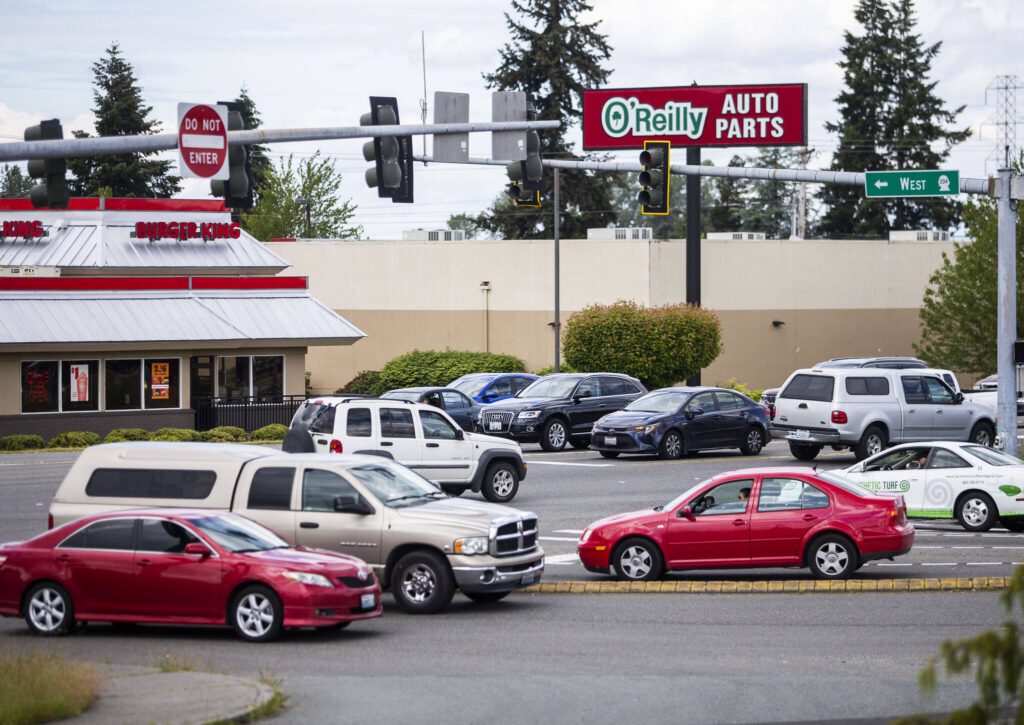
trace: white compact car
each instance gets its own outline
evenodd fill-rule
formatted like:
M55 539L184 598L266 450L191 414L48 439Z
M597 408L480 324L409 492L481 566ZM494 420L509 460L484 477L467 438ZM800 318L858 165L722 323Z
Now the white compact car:
M846 469L837 472L871 490L901 494L905 499L909 517L937 519L957 519L967 531L986 531L999 521L1010 531L1024 531L1024 461L997 450L969 442L932 441L895 446Z

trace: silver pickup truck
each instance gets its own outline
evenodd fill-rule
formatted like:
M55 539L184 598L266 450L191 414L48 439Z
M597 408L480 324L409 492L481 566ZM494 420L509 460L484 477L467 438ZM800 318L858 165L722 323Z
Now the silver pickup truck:
M456 587L475 602L495 602L517 588L538 582L544 570L544 553L538 542L538 516L501 505L449 497L429 480L393 461L378 456L350 455L285 454L265 447L229 444L139 442L101 445L84 449L63 480L50 507L50 527L88 515L131 508L169 507L233 511L265 525L290 543L342 552L367 561L404 611L430 614L448 607Z
M859 461L896 443L933 440L971 441L984 445L993 445L995 429L995 413L992 407L965 400L963 394L955 391L943 380L942 370L922 369L812 368L795 371L787 380L776 400L771 435L789 440L791 452L799 460L813 460L826 444L837 449L850 447Z

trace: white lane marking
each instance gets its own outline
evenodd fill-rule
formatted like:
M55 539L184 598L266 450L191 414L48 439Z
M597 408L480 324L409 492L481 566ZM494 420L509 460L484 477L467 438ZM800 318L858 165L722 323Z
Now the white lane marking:
M892 563L880 562L874 565L881 567L910 567L914 564L896 563Z
M1020 550L1024 549L1024 546L993 546L992 549L997 550Z
M1004 564L1001 562L966 562L966 566L1000 566Z
M543 541L553 541L574 542L574 543L579 541L578 538L560 537L556 537L540 536L539 539Z
M577 534L581 535L585 530L554 530L553 533L560 533Z
M952 537L973 537L978 534L972 533L943 533L939 535L942 535Z
M979 546L952 546L951 549L958 550L967 550L982 549L987 547ZM941 546L937 548L942 548Z
M913 549L942 549L946 547L935 545L937 546L925 545L918 545L913 547Z
M561 554L563 555L545 556L545 565L554 565L558 566L563 565L570 565L579 563L579 557L575 554Z
M563 466L586 467L614 467L614 464L594 463L580 463L548 461L527 460L528 465L546 465Z
M920 564L923 566L957 566L958 562L942 563L925 562Z

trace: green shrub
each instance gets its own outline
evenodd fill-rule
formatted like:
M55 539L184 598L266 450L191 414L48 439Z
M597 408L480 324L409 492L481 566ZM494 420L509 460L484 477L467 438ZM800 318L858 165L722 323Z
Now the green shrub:
M288 431L288 427L282 424L273 423L260 428L252 432L251 437L252 441L272 441L283 440Z
M614 304L589 306L572 315L567 321L563 337L563 348L566 362L580 372L608 371L627 374L639 379L649 388L666 387L684 380L712 363L721 352L720 322L715 314L698 306L681 304L647 308L630 301L619 301Z
M200 434L203 441L220 442L247 442L249 438L244 429L234 426L218 426Z
M16 434L0 438L0 450L9 451L31 450L42 449L46 447L46 443L42 437L38 435L26 434Z
M93 432L83 431L72 431L59 434L49 441L48 448L82 448L94 445L99 444L101 439L99 435Z
M756 402L760 401L761 390L751 388L734 378L729 378L724 384L720 384L719 387L734 390L750 398Z
M380 371L367 370L360 372L350 381L344 386L336 390L335 393L340 394L346 393L351 394L377 396L387 391L389 388L382 383Z
M553 365L549 365L534 372L533 374L540 376L549 375L555 373L555 369ZM564 363L560 365L559 373L574 373L578 371Z
M516 356L492 353L448 350L442 351L425 351L415 350L390 360L380 372L380 381L385 390L415 386L444 386L460 376L471 373L488 372L521 372L525 370L524 362Z
M195 430L166 427L158 429L150 435L149 440L154 441L193 442L202 440L201 434Z
M145 441L150 439L150 432L144 429L138 428L119 428L111 430L104 439L104 443L110 443L130 441Z

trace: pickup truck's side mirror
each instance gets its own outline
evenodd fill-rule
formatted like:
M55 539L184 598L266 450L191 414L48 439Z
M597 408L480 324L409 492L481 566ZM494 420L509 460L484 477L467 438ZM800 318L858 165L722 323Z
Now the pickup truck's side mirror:
M369 515L374 513L373 507L365 501L360 500L358 496L350 494L339 495L334 498L334 511L340 513L348 513L360 515Z
M963 403L964 399L964 394L961 392L956 392L954 395L954 403L959 405Z
M455 439L458 440L464 440L465 437L464 432L461 428L457 428L455 431Z
M197 556L203 559L210 557L212 553L206 545L200 542L193 542L186 544L184 551L185 555Z

